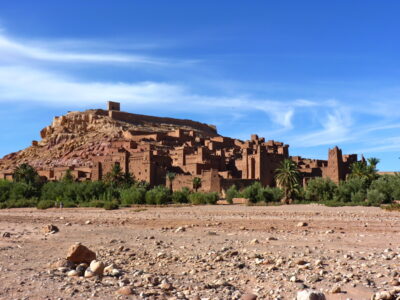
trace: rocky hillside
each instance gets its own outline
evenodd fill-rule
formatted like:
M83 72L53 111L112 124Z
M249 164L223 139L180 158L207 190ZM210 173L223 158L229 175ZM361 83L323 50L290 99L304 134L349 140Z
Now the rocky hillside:
M125 113L132 120L124 121L109 116L109 111L99 110L89 110L82 112L72 112L60 117L55 117L51 125L44 128L40 133L42 140L32 142L32 146L18 152L12 153L7 155L0 160L0 171L5 170L12 170L18 165L25 162L30 164L36 168L64 166L91 166L91 157L99 155L109 146L112 140L121 139L129 139L133 135L142 133L161 132L173 131L179 128L187 130L193 130L202 136L217 135L216 130L208 125L187 120L182 120L144 116ZM179 125L176 123L184 123Z

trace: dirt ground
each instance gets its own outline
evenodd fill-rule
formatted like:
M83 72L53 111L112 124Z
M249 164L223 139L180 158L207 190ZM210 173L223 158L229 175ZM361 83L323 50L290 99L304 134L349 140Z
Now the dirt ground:
M252 207L237 205L219 205L215 206L159 207L136 207L110 211L92 208L39 210L35 209L18 209L0 210L0 299L211 299L240 299L245 292L255 294L260 299L294 299L298 291L307 288L323 291L327 299L370 299L374 292L388 290L400 285L400 213L383 211L379 208L353 207L332 208L316 205L295 205L268 207ZM65 258L69 247L78 241L97 253L97 258L107 264L114 263L123 275L98 278L68 277L63 269L52 268L48 265L60 258ZM47 224L54 224L60 229L56 234L43 234L42 227ZM122 296L115 293L122 286L132 287L133 295Z

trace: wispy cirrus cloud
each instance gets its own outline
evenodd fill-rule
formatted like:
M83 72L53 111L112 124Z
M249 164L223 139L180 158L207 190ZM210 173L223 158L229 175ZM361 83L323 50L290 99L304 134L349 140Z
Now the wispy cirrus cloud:
M70 40L62 42L54 42L18 40L9 37L4 32L0 30L0 61L7 62L11 59L15 61L22 60L34 60L48 62L67 63L76 62L74 63L107 64L138 64L158 66L166 66L188 64L193 64L196 60L183 60L169 59L145 55L135 54L127 54L113 51L110 48L108 52L92 52L78 49L84 47L98 48L101 46L105 48L105 43L98 45L94 42L90 43L77 40L77 41ZM144 44L140 44L136 47L129 45L130 49L146 48ZM66 47L74 49L72 50L66 50ZM148 48L151 45L147 44Z

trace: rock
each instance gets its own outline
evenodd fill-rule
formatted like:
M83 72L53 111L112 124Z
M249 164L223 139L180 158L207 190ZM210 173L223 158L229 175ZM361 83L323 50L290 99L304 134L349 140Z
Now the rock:
M93 223L89 220L88 220L84 223L87 225L89 225Z
M59 230L57 226L50 224L48 224L42 227L42 231L46 234L53 234L59 232Z
M304 227L308 226L308 223L304 222L300 222L295 226L300 227Z
M334 294L337 293L341 293L342 292L340 286L334 286L330 291L330 293Z
M254 239L249 243L254 245L255 244L259 244L259 240L258 239Z
M275 237L268 237L267 240L270 241L274 241L279 240Z
M245 293L247 294L243 294L240 299L243 300L255 300L257 299L257 295L249 293Z
M89 269L96 275L103 275L103 273L105 266L103 262L95 260L93 260L90 264Z
M76 267L76 270L79 274L79 276L83 276L84 274L84 273L88 267L88 264L84 263L80 264Z
M179 227L174 231L177 233L186 231L186 228L184 227Z
M11 234L8 232L4 232L2 236L2 237L7 238L11 237Z
M96 259L96 254L85 246L79 243L73 245L69 248L67 256L67 260L77 264L82 263L86 263L90 264L91 262L92 261Z
M306 265L308 262L302 259L300 259L296 261L296 264L299 265Z
M173 289L172 284L171 284L167 282L164 282L160 284L160 288L164 290L171 290Z
M87 278L91 278L95 276L96 274L89 268L87 268L84 273L84 277Z
M297 293L297 295L296 300L326 300L325 295L322 293L321 292L309 289L308 290L304 290Z
M76 277L80 276L79 272L75 270L72 270L68 272L67 275L67 276L72 277Z
M107 266L104 268L104 274L107 275L111 275L113 269L115 269L115 265L113 264L111 264Z
M393 295L390 292L386 291L380 291L382 292L378 292L373 295L371 299L374 300L390 300L395 299Z
M63 267L71 269L75 268L75 264L72 262L66 259L60 259L54 262L50 265L50 268L55 269L61 268Z
M123 287L122 287L116 291L116 294L121 295L130 295L134 294L134 292L131 287L125 286Z

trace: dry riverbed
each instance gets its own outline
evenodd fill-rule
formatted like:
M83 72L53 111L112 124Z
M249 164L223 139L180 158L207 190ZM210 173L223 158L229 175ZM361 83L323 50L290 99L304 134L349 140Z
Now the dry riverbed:
M92 208L72 209L51 209L43 211L32 209L13 209L0 211L0 299L211 299L241 299L245 293L249 299L295 299L298 291L309 288L324 292L326 299L370 299L374 293L400 289L400 213L384 211L378 208L352 207L330 208L317 205L296 205L269 207L256 207L220 205L216 206L127 208L113 211ZM107 266L114 263L115 275L87 278L67 275L68 269L49 266L59 258L66 258L69 247L78 241L97 254L97 259ZM45 234L42 227L51 223L60 229L57 233ZM132 295L118 295L118 290Z

